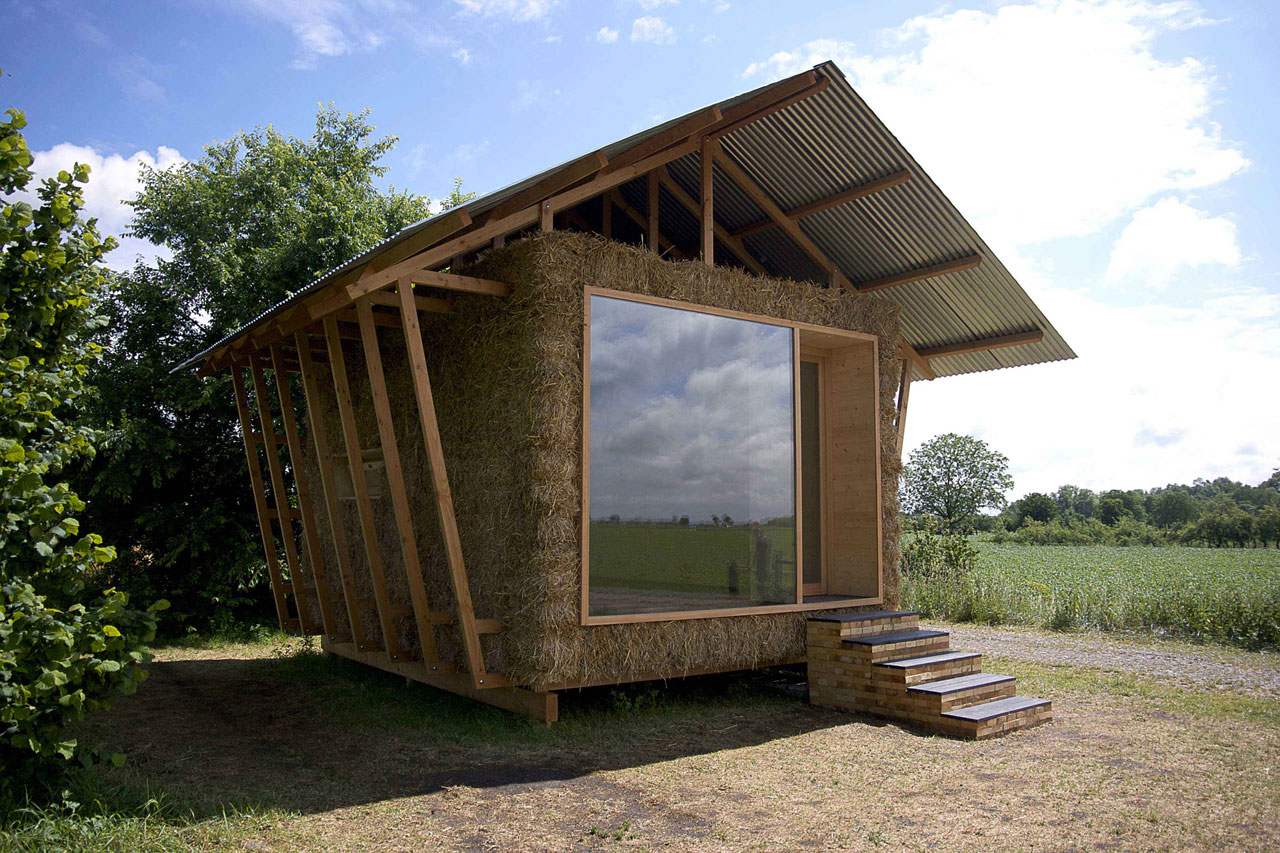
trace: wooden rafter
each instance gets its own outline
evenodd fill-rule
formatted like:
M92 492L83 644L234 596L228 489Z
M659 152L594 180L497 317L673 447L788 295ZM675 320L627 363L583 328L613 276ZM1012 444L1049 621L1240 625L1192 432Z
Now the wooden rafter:
M265 452L280 533L297 607L301 632L305 635L320 633L313 623L309 609L303 595L307 590L301 569L291 517L287 516L288 505L282 465L279 455L265 378L260 361L255 357L251 363L251 372Z
M802 231L797 223L787 217L785 213L744 170L721 149L713 151L713 159L722 169L776 224L780 226L815 263L827 273L830 285L848 288L849 284L847 279L832 260Z
M395 431L374 318L368 296L356 301L364 355L383 455L383 460L405 571L424 661L429 665L440 665L430 615L431 609L425 586ZM402 311L406 323L417 325L417 313L411 298L402 301Z
M982 258L977 254L971 254L960 258L927 265L902 272L867 281L857 282L853 287L860 292L871 292L964 270L976 268L981 264Z
M335 391L346 451L346 459L352 482L374 594L385 650L392 660L403 660L386 581L383 563L378 545L377 529L363 463L362 451L353 406L348 376L336 319L331 316L323 319Z
M510 285L501 282L428 270L417 270L408 276L414 284L500 297L510 296Z
M829 86L829 78L819 78L815 71L810 70L781 81L760 94L724 111L724 120L709 131L709 135L719 138L824 90Z
M784 211L785 216L793 221L873 194L907 182L911 177L910 171L903 169L886 176L851 186L842 191L795 208ZM736 237L743 237L774 226L773 219L766 218L737 229L732 232Z
M716 223L714 215L714 172L712 156L719 144L710 136L702 138L700 150L699 167L699 199L700 248L702 261L709 266L714 266L714 248L716 233Z
M405 310L404 335L420 422L427 454L440 527L448 564L473 688L498 686L498 680L487 675L473 608L439 430L421 333L416 314L408 309L412 299L413 284L407 279L398 282L397 293Z
M900 362L901 370L895 420L897 453L900 458L904 444L905 426L910 389L913 371L910 359L903 358Z
M735 238L722 226L715 222L713 217L712 228L714 236L732 250L745 266L760 275L768 275L767 271L749 252L739 239ZM660 181L663 187L683 206L695 217L701 217L701 205L673 179L665 169L660 171Z
M323 554L320 545L309 485L303 471L303 454L291 389L282 346L277 343L272 345L270 353L277 395L281 405L281 414L299 508L297 514L302 526L303 539L316 588L324 633L332 640L340 639L337 632L330 586L325 569Z
M417 311L427 313L448 313L452 310L449 302L445 299L422 296L416 296L414 301ZM370 297L370 302L374 305L393 308L399 311L400 303L396 295L386 292L374 292Z
M309 335L300 331L294 336L301 369L308 422L309 433L319 464L321 484L333 547L338 565L351 632L358 651L372 651L363 628L361 610L353 571L350 561L342 513L333 470L330 461L334 458L320 408L322 401L316 367L311 351Z
M602 151L597 151L576 160L497 205L490 215L490 219L503 219L514 213L562 191L596 174L608 165L608 161Z
M937 378L937 375L929 363L928 359L922 356L903 337L899 337L899 348L904 357L911 361L914 366L925 380L932 380Z
M282 630L293 627L294 621L289 615L287 602L285 598L284 583L279 571L279 563L266 503L265 490L256 446L249 437L253 431L243 377L238 366L233 366L231 372L235 400L252 488L255 508L279 624Z
M1041 329L1023 332L972 340L959 343L921 349L918 352L920 356L927 359L986 351L1013 346L1039 342L1043 340L1044 334Z
M605 195L612 199L612 203L629 218L643 231L647 228L647 223L644 217L637 211L615 190L611 190ZM669 254L680 259L688 259L688 255L668 239L659 231L658 236L660 252L665 255Z

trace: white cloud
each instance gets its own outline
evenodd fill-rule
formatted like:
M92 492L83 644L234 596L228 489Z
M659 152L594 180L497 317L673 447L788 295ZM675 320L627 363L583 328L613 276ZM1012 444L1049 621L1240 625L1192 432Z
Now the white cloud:
M1017 495L1070 483L1090 488L1148 488L1206 477L1226 476L1251 483L1261 482L1280 461L1280 394L1260 392L1262 378L1280 375L1280 294L1243 287L1222 291L1189 308L1152 304L1119 307L1064 289L1036 289L1040 306L1079 354L1078 360L952 378L921 384L911 395L907 421L907 451L940 432L976 434L1010 457ZM1034 271L1018 270L1024 282L1038 278Z
M127 157L117 154L103 154L92 148L67 142L58 144L47 150L33 152L33 169L38 179L56 176L60 170L70 171L75 163L88 164L91 170L88 183L83 185L85 201L85 217L97 217L100 234L114 236L120 241L120 247L106 256L106 265L117 270L131 269L138 255L149 261L156 256L168 257L167 251L139 238L123 236L132 217L132 209L123 203L132 200L140 189L139 169L144 164L153 168L166 169L186 162L177 150L164 146L158 147L154 153L140 150ZM34 197L29 194L27 199L34 203ZM34 182L28 190L37 188Z
M610 44L616 42L619 34L618 30L604 26L597 32L595 37L597 41L603 44Z
M167 100L165 89L154 78L159 75L158 69L144 58L136 55L115 61L111 66L111 74L120 83L122 91L132 99L156 105L163 105Z
M1166 285L1185 269L1209 265L1238 266L1241 260L1235 224L1226 217L1213 217L1173 197L1167 197L1136 212L1114 245L1104 281L1116 284L1134 283L1156 288Z
M466 48L459 47L453 51L451 55L460 65L465 66L469 65L473 59Z
M558 5L558 0L454 0L466 13L479 15L485 17L500 17L522 22L543 18Z
M747 66L745 76L783 76L832 58L905 146L998 250L1068 236L1086 235L1120 219L1164 192L1210 187L1243 170L1249 162L1209 118L1216 84L1209 67L1193 58L1171 61L1155 57L1152 44L1160 34L1205 23L1194 7L1186 3L1155 3L1144 0L1043 0L1034 4L1005 6L994 12L964 11L918 17L887 33L890 52L873 57L848 42L820 39Z
M668 25L659 17L643 17L634 19L630 38L632 42L645 42L662 45L673 44L676 39L674 29Z
M665 5L677 5L680 0L638 0L639 4L644 10L649 11Z

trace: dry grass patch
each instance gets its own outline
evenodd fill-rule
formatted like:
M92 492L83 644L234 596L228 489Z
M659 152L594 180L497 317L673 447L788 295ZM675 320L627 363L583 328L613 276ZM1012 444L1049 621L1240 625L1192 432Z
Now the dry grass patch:
M347 662L307 654L273 657L268 646L249 657L167 650L145 689L100 720L91 735L128 748L134 760L126 772L192 804L195 815L209 815L230 801L279 817L244 837L269 849L488 850L677 850L916 849L979 850L1092 847L1123 849L1276 849L1279 845L1280 702L1271 698L1193 689L1083 668L1000 660L991 668L1017 674L1027 693L1054 699L1054 723L983 744L955 741L821 709L770 688L764 679L707 678L661 688L586 691L563 698L564 723L550 729Z

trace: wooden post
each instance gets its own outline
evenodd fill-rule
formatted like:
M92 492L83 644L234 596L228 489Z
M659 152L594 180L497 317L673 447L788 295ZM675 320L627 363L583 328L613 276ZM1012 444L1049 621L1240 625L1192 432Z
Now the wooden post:
M357 651L363 652L376 650L369 645L362 626L361 609L358 599L353 570L350 563L338 494L331 463L333 456L326 429L320 410L321 400L315 363L311 351L309 333L304 330L296 333L295 338L303 381L309 431L318 459L327 515L344 593L344 599L353 638Z
M461 627L473 686L479 688L486 686L486 681L493 682L486 674L482 649L474 614L442 447L417 313L406 308L413 305L412 283L407 279L401 279L396 286L401 300L406 345L424 440L426 446L442 536L444 540L452 584L458 605L458 620Z
M612 192L607 192L601 195L601 234L607 240L612 240Z
M902 370L898 398L896 425L896 442L897 452L900 458L904 447L905 423L914 363L909 359L901 359Z
M659 177L655 169L647 174L647 217L648 225L646 233L647 248L656 253L660 251L659 202Z
M540 223L540 231L547 232L554 230L554 213L550 200L544 200L540 205L539 209Z
M304 599L305 585L301 570L279 455L277 438L267 395L267 387L260 362L255 354L251 359L251 371L268 469L270 476L277 520L279 525L296 606L298 611L301 632L305 635L319 633L312 622L309 610Z
M713 154L718 144L711 136L705 136L702 141L700 152L700 196L701 252L703 263L714 266L714 251L715 229L713 194Z
M375 324L369 297L365 296L356 301L356 309L385 466L407 580L424 660L435 669L439 662L430 615L430 608L423 577L392 416ZM402 322L418 324L416 306L411 299L407 311L402 307Z
M301 440L297 426L296 416L281 344L277 342L271 346L271 362L274 373L277 395L281 405L281 411L287 447L299 505L304 541L311 566L325 634L332 640L347 639L338 637L335 624L331 591L319 543L309 485L303 473L303 456Z
M369 565L376 607L387 653L392 660L399 661L403 659L399 643L381 557L377 541L377 530L363 464L362 452L354 414L348 376L335 316L329 314L323 321L348 463L362 529L362 537Z
M279 572L278 558L266 506L265 491L255 444L252 437L253 433L244 382L238 365L232 364L231 371L235 399L251 482L257 518L279 623L282 630L292 627L294 620L289 616L282 577Z

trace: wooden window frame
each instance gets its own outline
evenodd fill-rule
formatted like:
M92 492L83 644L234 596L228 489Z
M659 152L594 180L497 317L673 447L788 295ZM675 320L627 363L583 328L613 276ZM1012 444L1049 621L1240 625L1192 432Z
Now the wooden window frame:
M591 626L730 617L824 610L881 604L883 600L883 560L881 548L876 560L877 594L872 597L848 597L819 602L805 603L803 589L803 553L799 376L802 347L806 354L857 341L871 344L874 373L872 385L877 412L879 408L878 355L878 338L874 335L676 300L588 285L584 287L583 306L582 412L580 545L581 557L580 597L580 625ZM589 594L590 415L590 361L591 299L593 295L758 323L792 330L793 396L795 460L794 477L796 520L796 603L696 610L591 616L589 612ZM883 518L880 502L880 452L879 417L875 421L875 454L878 542L882 538ZM825 466L822 474L824 493L827 486L828 475Z

